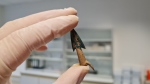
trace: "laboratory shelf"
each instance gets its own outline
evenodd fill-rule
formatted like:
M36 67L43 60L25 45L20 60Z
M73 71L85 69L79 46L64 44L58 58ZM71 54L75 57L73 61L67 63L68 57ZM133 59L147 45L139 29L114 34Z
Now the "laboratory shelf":
M52 72L48 71L50 72L45 72L40 70L34 69L28 69L20 72L22 73L20 74L24 74L35 75L40 76L53 77L58 78L61 74L56 72Z
M36 59L49 61L62 61L62 59L60 58L54 58L46 57L43 55L44 56L38 55L33 55L35 56L30 56L29 59Z
M99 56L86 56L87 59L100 60L112 60L112 57ZM78 59L77 55L67 55L67 58Z
M100 83L113 84L114 82L113 77L108 75L87 75L84 79L83 81L94 82Z
M14 71L11 76L20 77L21 77L21 74L19 72L15 71Z
M82 39L83 42L111 42L113 40L111 39ZM71 40L69 39L67 39L67 42L71 42Z
M57 49L53 48L55 49L51 48L45 51L54 52L63 52L63 50L58 48L59 49L55 48Z
M106 51L94 50L90 49L92 50L88 49L90 50L86 49L87 50L83 49L82 49L84 53L113 53L110 51ZM73 50L71 49L66 49L66 52L73 52Z

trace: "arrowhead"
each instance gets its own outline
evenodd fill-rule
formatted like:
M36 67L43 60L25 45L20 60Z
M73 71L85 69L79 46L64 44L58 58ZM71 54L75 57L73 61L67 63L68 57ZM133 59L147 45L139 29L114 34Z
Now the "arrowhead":
M75 30L73 30L75 29L71 30L70 34L72 47L73 51L77 48L81 48L79 49L84 48L85 50L85 47L81 39ZM78 43L79 43L79 44L78 45Z

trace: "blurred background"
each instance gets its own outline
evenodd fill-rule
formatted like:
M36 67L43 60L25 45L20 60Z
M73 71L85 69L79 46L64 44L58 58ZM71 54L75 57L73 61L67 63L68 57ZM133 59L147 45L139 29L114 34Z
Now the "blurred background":
M82 39L86 47L84 51L86 58L95 66L95 71L90 70L90 72L86 76L81 84L149 84L150 76L150 4L150 0L0 0L0 25L2 26L5 22L9 21L26 16L31 14L53 9L58 9L70 7L74 7L78 12L79 20L79 24L76 28L76 30ZM48 43L49 50L42 52L33 52L29 58L21 65L17 69L12 75L11 79L12 79L13 84L51 84L66 70L73 64L78 62L76 54L77 53L72 51L69 33L64 36L60 38L56 39Z

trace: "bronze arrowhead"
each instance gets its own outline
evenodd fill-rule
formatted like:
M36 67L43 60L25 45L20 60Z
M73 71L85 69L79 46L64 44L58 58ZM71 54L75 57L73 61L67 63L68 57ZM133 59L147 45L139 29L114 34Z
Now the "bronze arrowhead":
M91 64L91 63L87 61L81 48L84 48L85 50L85 47L81 39L75 30L74 29L70 32L71 40L71 41L73 52L76 48L76 50L78 57L79 62L81 66L86 66L89 65L94 71L94 68Z

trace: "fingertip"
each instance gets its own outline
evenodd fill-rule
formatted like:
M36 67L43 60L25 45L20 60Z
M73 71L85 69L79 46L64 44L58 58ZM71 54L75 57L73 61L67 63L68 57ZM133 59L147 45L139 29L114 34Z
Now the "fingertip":
M45 45L43 46L42 46L36 49L36 51L43 52L41 51L46 51L48 49L46 45Z
M54 38L56 38L60 37L70 31L77 26L78 22L78 18L79 20L78 16L74 15L70 15L66 16L62 16L55 18L55 22L53 18L53 21L56 23L53 23L57 25L56 28L51 28L54 32ZM47 24L49 24L48 22Z
M79 17L75 15L68 15L68 16L71 20L78 21L79 21Z
M77 15L77 10L76 9L72 7L67 7L69 8L65 8L63 9L71 12L76 15Z
M69 23L70 24L77 24L79 20L79 17L75 15L70 15L66 16L61 16L56 18L61 19L64 21Z

